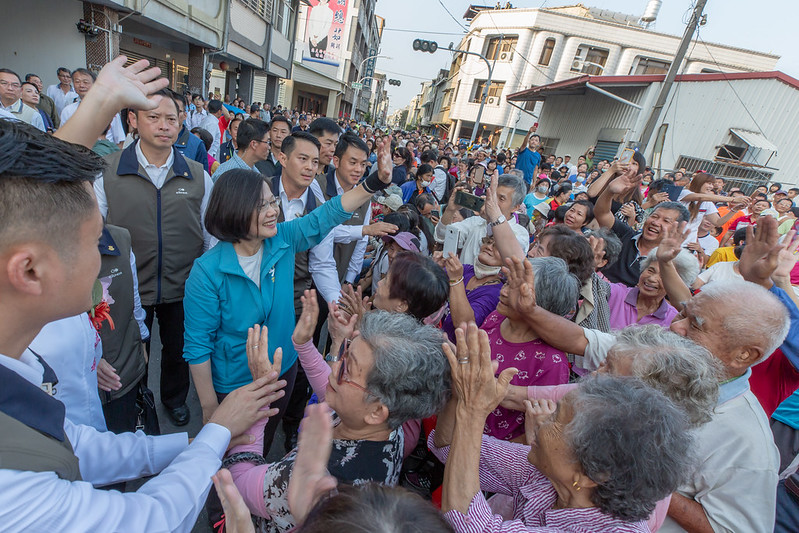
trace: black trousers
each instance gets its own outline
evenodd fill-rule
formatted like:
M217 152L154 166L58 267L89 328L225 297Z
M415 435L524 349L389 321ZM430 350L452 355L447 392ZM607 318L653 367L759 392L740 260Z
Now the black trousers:
M184 316L183 301L178 302L159 304L148 306L142 306L146 313L145 324L151 332L154 318L158 319L162 349L161 358L160 391L161 402L169 409L174 409L185 404L189 388L189 367L183 356L184 332ZM148 341L147 346L148 355L150 352L150 344Z
M122 396L118 398L105 403L102 407L108 430L116 434L128 432L135 432L137 420L137 411L136 402L138 390L138 384ZM105 394L102 390L100 394Z

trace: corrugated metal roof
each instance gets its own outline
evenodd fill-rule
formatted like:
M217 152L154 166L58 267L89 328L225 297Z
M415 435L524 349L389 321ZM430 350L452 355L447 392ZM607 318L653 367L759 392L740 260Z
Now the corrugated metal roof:
M551 95L574 94L582 94L585 84L589 82L594 85L607 87L622 86L643 86L664 81L665 75L596 76L595 76L586 75L545 85L538 86L511 94L507 96L507 101L540 101ZM778 71L771 71L767 72L709 73L679 75L675 77L675 82L701 82L769 79L776 79L794 88L799 90L799 80Z
M730 128L730 132L739 138L745 143L751 147L766 150L772 152L777 152L777 146L775 145L759 132L751 131L738 128Z

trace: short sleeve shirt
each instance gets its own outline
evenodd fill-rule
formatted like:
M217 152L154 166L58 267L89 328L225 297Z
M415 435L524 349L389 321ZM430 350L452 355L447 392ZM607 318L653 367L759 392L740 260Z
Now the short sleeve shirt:
M525 182L529 185L532 181L536 166L540 165L541 155L538 151L533 151L525 147L518 154L516 168L522 170Z

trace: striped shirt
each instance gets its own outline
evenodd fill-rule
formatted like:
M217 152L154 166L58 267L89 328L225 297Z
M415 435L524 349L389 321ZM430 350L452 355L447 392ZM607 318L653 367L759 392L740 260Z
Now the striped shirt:
M466 515L456 510L448 511L444 516L458 533L501 532L509 533L646 533L650 531L645 521L629 522L605 514L598 508L577 508L553 509L557 499L557 494L549 479L528 461L529 446L499 440L483 435L480 455L479 474L481 490L512 496L514 501L514 520L506 520L501 516L493 513L481 491L477 492L471 502ZM438 448L434 446L435 431L428 437L428 447L442 462L446 463L450 447Z

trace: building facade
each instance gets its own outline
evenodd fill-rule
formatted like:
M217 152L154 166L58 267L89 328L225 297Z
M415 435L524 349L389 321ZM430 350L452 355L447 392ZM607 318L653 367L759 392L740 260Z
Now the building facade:
M494 9L471 6L464 16L470 22L469 31L460 42L458 48L482 54L492 62L493 77L489 88L477 137L489 138L494 145L517 146L524 134L538 121L538 108L532 104L520 109L508 103L505 96L531 87L545 85L586 74L621 75L663 74L668 70L682 37L648 30L638 17L577 5L568 7L531 9L521 8ZM456 54L450 70L450 83L441 110L448 113L449 138L453 140L470 138L488 76L488 68L479 57ZM775 67L778 56L721 45L700 43L690 48L684 63L683 73L768 71Z

